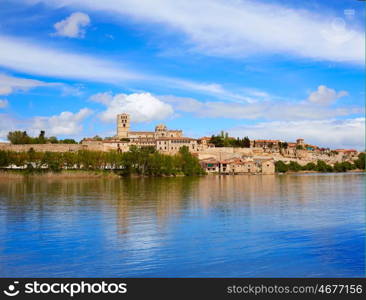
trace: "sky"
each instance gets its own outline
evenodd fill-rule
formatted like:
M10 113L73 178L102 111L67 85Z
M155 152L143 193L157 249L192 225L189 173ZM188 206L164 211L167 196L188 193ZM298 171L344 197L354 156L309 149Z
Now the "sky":
M365 149L365 2L356 0L310 1L290 0L138 0L0 0L0 141L5 141L10 130L25 130L34 136L44 129L47 136L80 139L97 135L105 137L116 135L116 113L128 112L132 119L132 130L153 130L156 124L163 123L172 129L182 129L187 137L210 136L224 130L234 137L247 136L251 139L276 139L292 142L301 137L308 143L324 147Z

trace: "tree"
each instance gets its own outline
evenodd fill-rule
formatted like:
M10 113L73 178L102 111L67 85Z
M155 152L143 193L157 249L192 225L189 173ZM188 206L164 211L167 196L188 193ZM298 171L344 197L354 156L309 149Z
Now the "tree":
M46 143L45 132L43 129L41 132L40 130L40 133L38 137L38 141L36 141L40 144L44 144Z
M54 136L52 136L48 138L48 142L52 144L57 144L59 142L57 138Z
M358 159L354 161L356 162L354 162L357 169L363 169L364 171L365 167L365 158L366 154L364 153L360 153L359 152Z
M63 139L65 140L60 140L59 143L68 144L77 144L77 142L73 139Z
M97 141L101 141L104 139L102 138L98 135L96 135L92 138Z
M287 165L282 161L276 161L275 164L275 171L278 172L284 173L288 171L288 165Z
M288 147L288 143L286 142L279 142L279 148L282 149L287 149Z
M30 138L27 133L26 131L14 131L8 133L7 138L12 144L29 144L30 142Z
M3 150L0 150L0 167L6 167L10 165L11 163L10 159L9 158L8 152Z
M291 161L288 165L288 169L292 171L298 172L298 171L302 170L302 169L301 165L294 161Z
M322 160L318 160L317 162L316 171L323 172L333 172L333 168L332 166L327 164L323 161Z
M188 147L184 146L179 149L179 155L181 159L181 169L184 175L189 176L196 175L200 175L204 173L199 163L199 160L190 153Z
M311 171L316 170L316 164L315 164L311 162L308 163L304 166L302 168L303 170L307 170Z
M247 135L245 138L244 136L243 143L243 147L246 148L250 148L250 140Z

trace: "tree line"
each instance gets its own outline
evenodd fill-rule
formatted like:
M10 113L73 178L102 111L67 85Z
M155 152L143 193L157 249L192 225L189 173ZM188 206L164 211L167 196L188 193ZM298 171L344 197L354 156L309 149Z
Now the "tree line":
M125 176L133 174L151 176L161 176L184 175L188 176L201 175L205 173L201 167L197 158L192 155L187 147L182 147L177 155L167 155L157 152L154 147L141 147L131 146L130 151L121 153L113 150L108 152L98 151L81 150L76 152L35 152L32 148L26 152L20 152L0 150L0 168L5 168L13 166L22 167L28 172L47 171L59 172L66 169L89 170L109 170Z
M68 139L58 140L55 136L47 137L45 135L45 131L41 130L38 136L39 137L33 137L28 135L26 131L10 131L7 136L7 139L13 144L48 144L46 143L56 144L60 143L61 144L77 144L77 142L73 139Z
M365 153L360 153L357 160L352 163L347 161L345 162L337 162L332 166L321 160L318 160L317 163L310 162L303 166L302 166L296 162L292 161L286 164L286 163L280 160L280 161L275 162L275 171L277 172L284 173L290 171L296 172L305 170L306 171L330 172L345 172L349 170L361 169L365 170Z
M229 137L227 131L226 133L222 131L219 135L212 135L209 142L217 147L235 147L250 148L250 141L248 137L245 137L241 139L239 137L237 138Z

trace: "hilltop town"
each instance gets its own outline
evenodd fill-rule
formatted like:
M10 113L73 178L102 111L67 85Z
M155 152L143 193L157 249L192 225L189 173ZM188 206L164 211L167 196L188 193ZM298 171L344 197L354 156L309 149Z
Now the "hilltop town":
M120 152L128 152L132 146L137 147L150 147L163 154L172 155L177 154L181 148L185 146L191 154L197 157L203 169L208 173L234 174L251 173L273 174L275 170L275 163L279 161L286 163L295 163L302 166L321 160L330 165L338 163L356 161L359 153L353 149L335 149L323 148L309 144L301 138L292 142L277 140L250 140L246 137L242 140L232 138L223 132L218 136L196 138L185 137L182 130L172 130L161 124L157 125L154 131L131 131L131 118L128 113L117 114L116 123L117 131L115 137L105 138L85 138L78 144L67 144L63 143L53 144L49 143L39 144L22 144L0 143L0 150L17 151L15 152L27 151L31 148L36 151L43 152L73 152L81 150L100 151L107 152L113 150Z

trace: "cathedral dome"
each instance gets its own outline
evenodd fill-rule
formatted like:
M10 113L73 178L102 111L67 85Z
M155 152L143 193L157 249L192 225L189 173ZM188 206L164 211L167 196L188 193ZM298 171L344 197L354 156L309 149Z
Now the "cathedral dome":
M167 127L163 124L159 124L155 127L155 131L167 131Z

